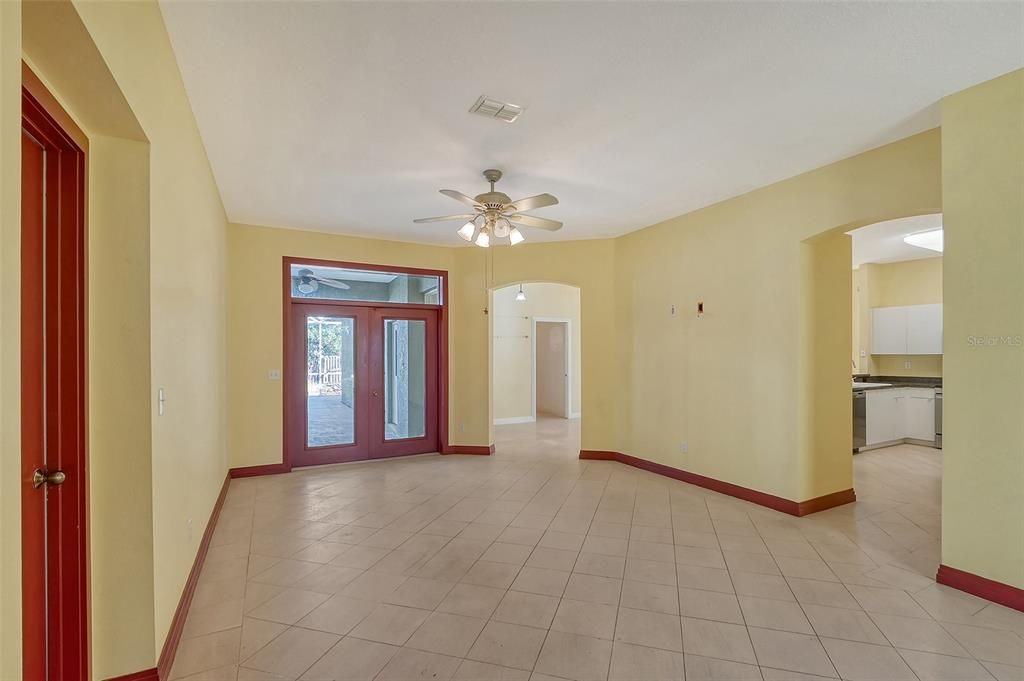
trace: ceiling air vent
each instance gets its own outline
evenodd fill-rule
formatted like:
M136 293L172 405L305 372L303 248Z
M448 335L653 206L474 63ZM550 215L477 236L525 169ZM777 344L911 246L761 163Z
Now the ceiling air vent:
M469 111L486 117L503 121L507 123L514 123L523 112L523 107L490 98L483 94L474 104Z

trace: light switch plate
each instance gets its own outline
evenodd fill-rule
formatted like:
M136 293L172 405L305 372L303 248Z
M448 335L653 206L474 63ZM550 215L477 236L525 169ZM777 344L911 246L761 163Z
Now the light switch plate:
M281 376L280 370L276 369L272 369L268 371L268 380L280 380Z

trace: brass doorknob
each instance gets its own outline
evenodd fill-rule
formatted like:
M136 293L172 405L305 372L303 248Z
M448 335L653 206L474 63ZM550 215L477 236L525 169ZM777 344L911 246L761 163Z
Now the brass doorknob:
M64 472L59 470L53 471L46 471L42 469L36 469L33 474L33 487L38 488L44 485L59 486L65 482L66 476Z
M374 390L373 392L372 390L372 396L375 397L380 397L380 395L378 391Z

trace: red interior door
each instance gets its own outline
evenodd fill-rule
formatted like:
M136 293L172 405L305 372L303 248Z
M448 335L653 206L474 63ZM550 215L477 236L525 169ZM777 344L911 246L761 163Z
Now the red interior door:
M23 94L22 151L21 358L22 493L23 667L25 679L73 681L88 679L86 445L85 153L69 134L27 90Z
M438 341L437 310L427 309L376 308L371 306L306 303L292 303L286 394L288 403L287 444L292 466L326 464L438 451Z

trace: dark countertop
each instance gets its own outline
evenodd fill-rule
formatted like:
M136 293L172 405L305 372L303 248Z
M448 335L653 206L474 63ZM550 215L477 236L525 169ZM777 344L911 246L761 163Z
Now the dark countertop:
M873 376L865 377L862 375L858 375L862 382L867 383L886 383L891 385L884 387L869 387L859 388L855 385L853 389L871 390L893 388L904 388L908 387L925 388L942 388L942 377L936 377L891 376Z

